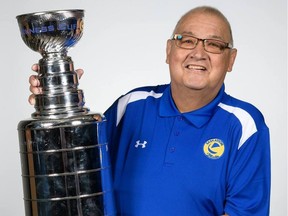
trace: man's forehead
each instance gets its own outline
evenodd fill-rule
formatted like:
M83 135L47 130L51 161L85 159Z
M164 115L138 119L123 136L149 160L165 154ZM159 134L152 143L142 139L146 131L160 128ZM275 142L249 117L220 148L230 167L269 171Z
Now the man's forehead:
M176 29L177 32L180 33L189 32L194 35L197 36L199 30L205 29L206 30L210 29L214 29L217 31L213 32L207 32L207 37L212 38L219 39L223 39L223 35L226 34L230 35L229 34L229 25L222 17L206 12L207 13L203 12L202 13L198 12L191 12L190 14L186 14L186 16L182 17ZM215 33L218 32L220 33Z
M206 34L204 38L201 37L197 31L185 31L185 30L178 33L183 34L185 34L204 39L212 39L225 41L225 39L222 35L218 34Z

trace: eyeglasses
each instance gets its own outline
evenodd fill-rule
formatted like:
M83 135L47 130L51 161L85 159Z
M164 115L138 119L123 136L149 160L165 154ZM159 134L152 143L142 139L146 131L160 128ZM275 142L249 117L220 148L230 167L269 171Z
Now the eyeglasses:
M172 40L175 40L175 43L177 47L190 50L194 49L197 45L199 41L202 41L203 43L204 50L210 53L219 54L223 53L225 49L232 49L233 47L233 45L220 40L212 39L201 39L190 35L184 34L174 34Z

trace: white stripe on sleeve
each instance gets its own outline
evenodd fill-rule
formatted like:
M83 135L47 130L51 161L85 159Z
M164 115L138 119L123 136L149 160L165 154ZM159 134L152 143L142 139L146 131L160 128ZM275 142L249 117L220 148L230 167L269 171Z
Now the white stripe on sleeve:
M255 122L251 115L246 111L238 107L235 107L231 106L221 103L220 102L218 106L219 106L223 109L235 115L239 120L242 126L242 134L238 145L238 149L242 148L241 147L249 137L251 137L257 130Z

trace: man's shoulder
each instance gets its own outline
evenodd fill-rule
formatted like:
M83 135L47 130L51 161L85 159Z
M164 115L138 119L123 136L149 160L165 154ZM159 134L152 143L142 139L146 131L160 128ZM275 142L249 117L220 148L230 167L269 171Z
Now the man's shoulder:
M234 114L237 118L241 118L248 117L252 119L255 123L256 124L260 123L261 124L265 122L264 117L262 113L256 106L249 102L238 98L233 97L229 95L226 95L223 99L219 105L221 108L227 111L232 114Z
M139 113L141 109L145 107L151 109L153 108L152 103L148 106L141 106L144 104L149 101L152 102L149 100L145 100L149 98L153 100L155 99L157 100L162 97L164 91L168 88L169 84L162 84L164 85L150 86L146 86L135 88L127 93L119 97L108 109L104 114L111 119L111 116L115 116L113 117L117 119L117 125L127 111L128 106L130 108L128 113L133 113L134 116L136 114L134 113Z
M135 92L152 92L150 91L157 93L163 93L165 90L169 85L170 84L162 84L162 85L146 86L138 87L131 90L126 94L122 96L124 96Z
M163 84L165 85L150 86L146 86L135 88L127 93L118 98L117 103L118 103L118 107L121 106L127 106L128 104L140 101L142 101L148 98L153 98L157 99L162 97L164 91L167 89L169 85L167 84Z
M158 85L156 86L145 86L136 88L130 91L126 94L122 96L118 99L118 108L124 106L126 107L127 105L135 102L139 102L144 100L148 98L152 98L157 99L162 97L163 93L167 87L170 85Z

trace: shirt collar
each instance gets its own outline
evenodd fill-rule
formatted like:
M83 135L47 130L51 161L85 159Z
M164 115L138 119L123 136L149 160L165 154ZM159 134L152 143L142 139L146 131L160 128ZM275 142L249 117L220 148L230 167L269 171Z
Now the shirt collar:
M165 90L162 97L161 97L159 109L159 115L163 117L170 117L181 116L188 120L190 122L195 126L199 128L203 126L204 124L208 122L218 106L219 102L221 101L224 94L225 88L224 84L223 84L217 96L208 104L201 108L194 111L189 112L185 113L180 113L175 105L171 95L171 86L169 85Z

